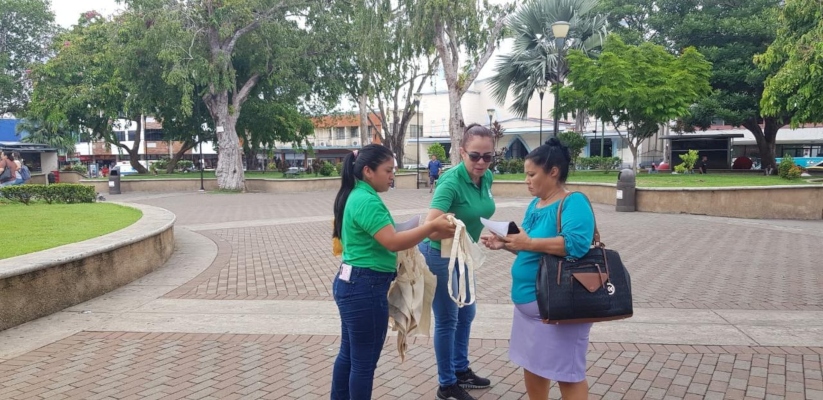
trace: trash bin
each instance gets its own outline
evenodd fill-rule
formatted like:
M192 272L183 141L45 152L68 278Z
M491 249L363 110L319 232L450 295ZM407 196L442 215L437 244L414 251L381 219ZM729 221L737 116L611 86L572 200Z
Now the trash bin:
M60 173L59 169L54 171L50 171L52 172L48 175L48 180L49 184L53 184L60 183Z
M117 194L121 194L121 177L119 171L116 169L112 169L109 174L108 187L109 185L109 195Z
M636 179L635 172L630 169L624 169L619 172L616 190L616 211L621 212L632 212L636 210Z

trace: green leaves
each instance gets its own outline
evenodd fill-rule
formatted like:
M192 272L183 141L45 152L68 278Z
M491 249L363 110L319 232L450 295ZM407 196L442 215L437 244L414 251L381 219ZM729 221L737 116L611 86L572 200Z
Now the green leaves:
M580 51L572 51L568 57L570 86L561 90L560 99L573 99L575 107L583 106L600 119L613 121L616 126L626 126L631 140L636 145L657 131L657 125L686 114L692 104L710 92L709 80L711 65L692 48L687 48L679 58L667 53L664 48L647 42L637 46L626 45L617 35L610 35L598 59L591 59Z
M45 45L58 30L47 0L0 0L0 72L0 115L20 112L28 102L31 89L29 79L29 72L33 65L42 61L49 54L49 48Z
M823 91L823 14L823 5L819 1L805 0L787 0L779 16L780 26L775 40L764 53L754 57L755 62L761 70L771 74L766 80L763 95L760 104L765 114L775 116L791 114L791 125L795 127L806 122L823 122L823 102L820 95Z
M525 116L528 112L528 103L540 86L563 81L568 73L568 63L562 63L559 54L572 49L577 50L585 57L597 57L599 53L606 36L606 20L603 15L595 14L593 10L597 2L592 0L541 0L524 3L510 18L507 27L509 34L515 40L512 53L502 56L497 68L497 74L491 78L492 95L498 103L504 103L510 91L514 97L511 109L516 115ZM568 21L571 25L565 49L557 49L551 29L551 24L558 21Z

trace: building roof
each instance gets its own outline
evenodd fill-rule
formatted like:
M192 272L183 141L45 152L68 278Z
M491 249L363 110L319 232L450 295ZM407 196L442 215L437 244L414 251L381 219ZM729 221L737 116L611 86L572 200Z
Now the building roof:
M335 114L312 118L312 122L316 128L345 127L359 127L360 123L360 117L358 113L348 113L344 114ZM381 119L374 113L369 113L368 117L370 121L374 126L379 127L381 126Z
M58 150L45 144L41 144L18 142L0 142L0 149L6 151L29 152L55 152Z
M728 138L743 138L745 135L741 133L719 133L715 134L690 134L674 135L662 136L661 139L668 140L694 140L705 139Z

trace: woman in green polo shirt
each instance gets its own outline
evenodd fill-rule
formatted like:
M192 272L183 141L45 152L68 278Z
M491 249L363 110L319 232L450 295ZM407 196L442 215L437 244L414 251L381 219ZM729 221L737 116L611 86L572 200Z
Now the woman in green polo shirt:
M476 309L475 303L459 308L449 294L449 257L441 257L440 239L452 237L436 233L418 246L424 256L431 271L437 278L437 285L432 305L435 319L434 336L434 346L438 370L439 387L436 394L437 399L473 400L464 389L484 388L490 386L490 380L478 376L469 368L468 351L469 336ZM431 221L451 212L465 224L467 232L476 243L483 228L479 218L489 218L495 213L495 205L491 194L492 174L489 169L494 153L494 133L483 125L473 124L466 128L461 143L460 151L462 162L440 175L427 218ZM454 275L454 281L467 278Z
M394 178L392 152L384 146L373 144L347 155L343 161L341 186L334 203L334 226L333 237L342 242L342 262L333 282L333 295L339 309L341 320L341 346L334 365L331 392L331 400L370 400L375 369L385 340L388 326L388 288L396 273L396 252L411 248L431 234L453 235L454 227L445 215L431 220L416 228L396 233L393 219L377 193L388 191Z

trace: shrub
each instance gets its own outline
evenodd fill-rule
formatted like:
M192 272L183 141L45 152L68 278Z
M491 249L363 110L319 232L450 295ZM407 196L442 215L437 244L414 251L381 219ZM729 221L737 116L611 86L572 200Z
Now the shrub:
M682 164L684 169L687 171L692 171L697 161L698 157L698 151L689 149L687 153L678 155L683 162ZM678 173L682 173L678 171L676 166L675 168Z
M787 154L781 160L778 166L778 175L782 178L791 180L800 178L801 169L794 163L793 157ZM793 171L796 167L797 171Z
M46 186L42 185L28 184L24 185L7 186L0 189L0 194L5 197L13 201L18 201L28 205L31 201L40 200L50 204L55 203L91 203L95 201L96 197L95 187L91 186L78 184L55 184Z
M684 165L683 163L676 165L674 168L675 172L679 174L683 174L687 172L688 171Z
M507 168L509 173L515 174L524 172L524 159L515 158L513 159L508 160L508 166Z
M428 154L429 156L434 155L436 155L438 159L442 162L446 162L446 155L445 148L439 143L435 143L429 147L428 150Z
M180 170L192 170L194 167L194 163L190 160L178 160L177 165L177 169Z
M80 163L74 163L67 165L63 166L63 171L70 171L77 172L83 174L89 173L88 172L87 167L84 165Z
M338 176L340 176L342 175L343 163L341 162L339 163L333 164L334 169L336 172Z
M168 167L168 165L170 161L168 158L162 158L156 161L157 162L152 163L150 169L152 169L156 171L165 171Z
M578 157L575 165L577 170L593 169L598 170L603 170L607 171L616 169L621 165L622 161L620 157L606 157L595 156L591 157Z
M335 168L330 162L326 161L323 161L322 165L319 170L320 175L325 176L327 177L333 175L331 174L335 172Z

